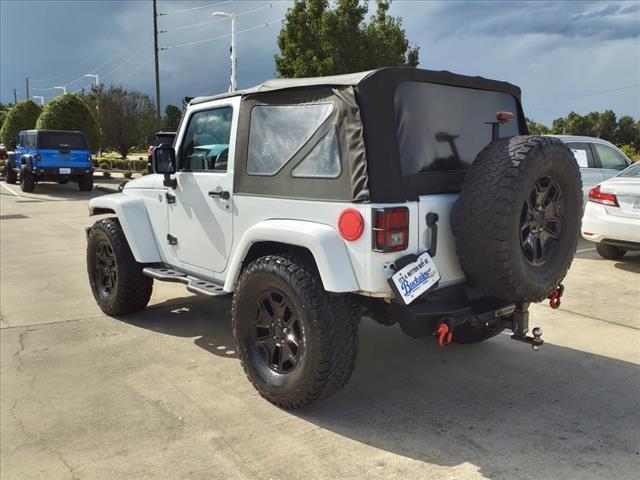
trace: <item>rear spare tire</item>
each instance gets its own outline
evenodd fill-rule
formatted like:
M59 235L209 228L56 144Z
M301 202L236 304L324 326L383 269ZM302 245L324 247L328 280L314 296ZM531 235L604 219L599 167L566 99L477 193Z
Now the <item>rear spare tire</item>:
M495 140L479 153L464 180L461 192L452 212L452 226L456 241L456 247L461 267L471 285L488 295L515 301L538 302L549 296L565 276L575 253L582 214L582 189L579 169L571 152L563 142L553 137L517 136Z

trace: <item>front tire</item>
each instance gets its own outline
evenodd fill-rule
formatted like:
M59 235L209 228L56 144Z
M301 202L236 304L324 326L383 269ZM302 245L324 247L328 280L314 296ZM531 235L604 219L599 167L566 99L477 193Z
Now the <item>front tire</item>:
M16 183L18 178L17 174L11 167L9 163L10 162L6 162L4 168L4 172L5 182L8 184L14 184Z
M346 384L355 366L358 346L359 310L347 296L326 293L314 266L297 257L271 255L256 259L242 273L237 283L232 306L232 318L233 332L242 365L250 381L264 398L281 408L297 408L333 394Z
M23 170L20 174L20 187L23 192L29 193L34 191L35 187L35 177L33 173L29 171Z
M621 259L625 254L626 250L611 245L599 243L600 244L596 244L596 250L598 254L602 257L606 259L615 260Z
M143 264L138 263L133 256L119 222L115 217L97 221L89 231L87 250L87 267L90 286L97 303L105 314L115 316L134 313L145 308L149 301L153 286L153 280L142 274Z

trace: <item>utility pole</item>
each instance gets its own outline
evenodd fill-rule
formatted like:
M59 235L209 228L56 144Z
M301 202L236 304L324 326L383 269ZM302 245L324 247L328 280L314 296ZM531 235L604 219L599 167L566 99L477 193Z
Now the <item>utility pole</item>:
M17 104L17 93L15 87L13 90L14 101L14 105Z
M29 91L29 80L27 76L26 79L26 99L28 99L30 98Z
M158 42L157 13L156 0L153 0L153 15L154 37L154 46L155 68L155 78L156 100L156 126L158 130L160 127L160 96L159 73Z

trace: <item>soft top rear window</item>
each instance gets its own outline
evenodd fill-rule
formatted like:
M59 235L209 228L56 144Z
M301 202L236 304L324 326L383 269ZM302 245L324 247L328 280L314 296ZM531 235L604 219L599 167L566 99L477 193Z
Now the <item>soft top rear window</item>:
M508 111L514 113L514 118L500 127L500 137L513 136L519 134L516 99L511 95L506 93L422 82L401 82L396 89L394 97L394 107L396 122L396 134L399 150L402 174L406 176L431 171L447 171L466 170L481 150L491 141L492 127L485 123L495 121L497 111Z
M58 150L61 146L74 150L87 150L88 148L85 135L81 133L65 132L38 132L38 149L54 149Z

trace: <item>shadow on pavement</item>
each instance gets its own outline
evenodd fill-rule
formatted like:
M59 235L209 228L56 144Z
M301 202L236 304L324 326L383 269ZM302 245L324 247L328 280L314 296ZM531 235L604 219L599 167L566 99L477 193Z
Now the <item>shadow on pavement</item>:
M230 317L231 300L225 298L214 300L204 299L196 297L183 297L185 298L172 299L152 306L136 315L117 318L123 322L138 327L173 336L190 338L195 337L194 344L215 355L226 358L238 358L231 330Z
M331 432L394 454L437 465L454 466L469 463L484 477L494 479L532 478L539 479L566 478L634 478L640 457L640 368L634 364L546 343L541 351L536 353L523 344L510 340L506 334L479 345L452 345L443 350L430 338L415 340L405 336L395 327L387 328L364 318L360 330L360 351L356 371L345 389L331 398L290 413ZM228 300L197 300L185 304L186 298L157 305L140 314L120 320L129 324L170 335L195 338L194 344L218 356L237 358L233 345Z
M635 273L640 273L640 253L636 252L627 252L623 260L614 264L614 267L621 270L630 272Z

